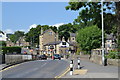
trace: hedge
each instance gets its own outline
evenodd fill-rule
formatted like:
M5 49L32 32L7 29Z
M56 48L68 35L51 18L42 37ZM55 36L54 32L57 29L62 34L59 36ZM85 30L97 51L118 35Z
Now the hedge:
M105 56L106 58L111 59L120 59L120 55L118 51L111 51L108 53L109 54Z
M21 52L21 47L2 47L2 49L1 49L3 52L3 54L14 54L12 53L20 54Z

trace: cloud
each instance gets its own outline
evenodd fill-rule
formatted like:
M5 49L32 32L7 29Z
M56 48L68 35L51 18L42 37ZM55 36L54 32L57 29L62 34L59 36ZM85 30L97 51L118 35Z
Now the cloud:
M14 33L14 31L10 29L6 29L5 31L7 34L11 33L9 34Z
M51 26L57 26L55 27L60 28L58 27L62 25L66 23L58 23Z
M31 24L29 28L31 29L32 28L36 28L37 26L37 24L32 24L32 26Z
M25 31L27 30L22 29L20 30L19 31L27 32Z
M37 26L37 24L32 24L31 26L30 24L28 31L32 28L36 28Z

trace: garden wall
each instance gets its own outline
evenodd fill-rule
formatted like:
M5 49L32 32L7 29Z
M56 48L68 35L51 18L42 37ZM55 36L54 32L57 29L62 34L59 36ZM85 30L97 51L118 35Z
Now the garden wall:
M32 60L32 55L5 55L5 62L6 64L10 64L22 62L28 60Z

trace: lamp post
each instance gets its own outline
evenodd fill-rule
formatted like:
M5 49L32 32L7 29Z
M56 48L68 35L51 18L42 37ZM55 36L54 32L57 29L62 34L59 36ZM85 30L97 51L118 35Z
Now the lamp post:
M102 24L102 62L103 66L105 64L104 60L105 62L104 53L104 29L103 16L103 0L101 0L101 10L102 14L101 12Z
M55 54L56 52L56 33L55 35Z

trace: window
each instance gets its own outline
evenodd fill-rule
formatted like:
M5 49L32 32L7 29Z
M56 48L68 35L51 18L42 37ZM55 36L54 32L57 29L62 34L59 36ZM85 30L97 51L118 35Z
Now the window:
M66 42L62 42L62 45L66 45Z
M73 37L72 40L75 40Z
M3 36L1 35L0 35L1 38Z
M49 35L52 35L52 32L49 32Z
M109 43L108 46L109 47L111 47Z

